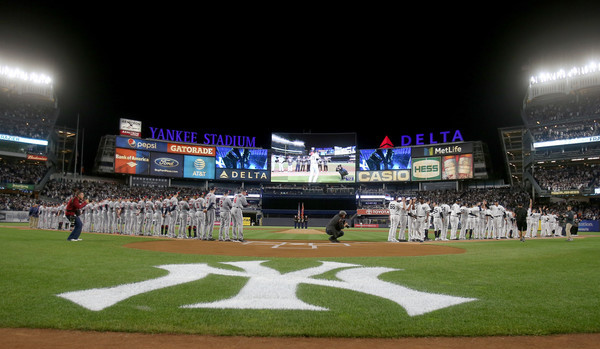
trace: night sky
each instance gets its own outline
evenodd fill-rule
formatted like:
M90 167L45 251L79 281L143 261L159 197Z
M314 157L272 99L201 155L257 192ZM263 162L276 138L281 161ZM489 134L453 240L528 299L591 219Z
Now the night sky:
M356 132L359 148L377 148L386 135L398 146L402 135L460 130L466 141L482 140L489 144L496 171L504 171L497 128L521 125L520 111L530 76L539 72L585 64L592 59L600 60L600 13L597 2L564 2L562 6L549 2L530 2L526 4L494 3L468 5L423 3L412 8L362 8L340 4L340 8L274 7L238 7L228 3L221 8L187 7L166 8L147 4L126 11L117 3L104 2L77 5L23 3L0 6L0 64L20 67L24 70L46 73L53 77L60 113L57 124L75 127L78 114L81 128L85 128L85 167L90 170L100 136L117 133L119 117L143 121L143 137L149 137L149 126L209 133L242 135L256 137L258 146L269 147L271 132Z

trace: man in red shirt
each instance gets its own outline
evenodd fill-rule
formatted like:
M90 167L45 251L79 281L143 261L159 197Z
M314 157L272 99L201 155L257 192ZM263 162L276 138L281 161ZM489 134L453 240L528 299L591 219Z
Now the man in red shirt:
M82 229L82 223L79 217L80 211L84 206L86 206L89 200L83 200L84 194L82 191L78 191L74 197L67 203L65 215L74 225L73 230L67 239L69 241L80 241L79 237L81 233Z

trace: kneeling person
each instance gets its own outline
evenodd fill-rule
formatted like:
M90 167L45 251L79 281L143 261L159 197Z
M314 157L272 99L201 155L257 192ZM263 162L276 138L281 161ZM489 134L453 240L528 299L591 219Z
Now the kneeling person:
M341 211L332 218L326 227L326 233L332 236L328 239L332 242L340 242L336 239L344 235L342 229L349 226L345 221L346 213L345 211Z

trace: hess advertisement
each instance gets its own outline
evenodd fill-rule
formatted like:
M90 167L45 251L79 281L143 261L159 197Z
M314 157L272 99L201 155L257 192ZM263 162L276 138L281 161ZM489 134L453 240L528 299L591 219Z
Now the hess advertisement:
M423 158L413 159L412 172L412 181L441 180L441 157L429 157Z

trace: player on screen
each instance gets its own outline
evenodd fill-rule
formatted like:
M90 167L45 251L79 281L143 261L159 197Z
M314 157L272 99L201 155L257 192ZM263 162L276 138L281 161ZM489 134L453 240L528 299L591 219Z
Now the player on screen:
M319 160L320 158L318 153L314 148L311 148L310 161L310 173L308 182L311 183L316 183L318 179L319 175Z

